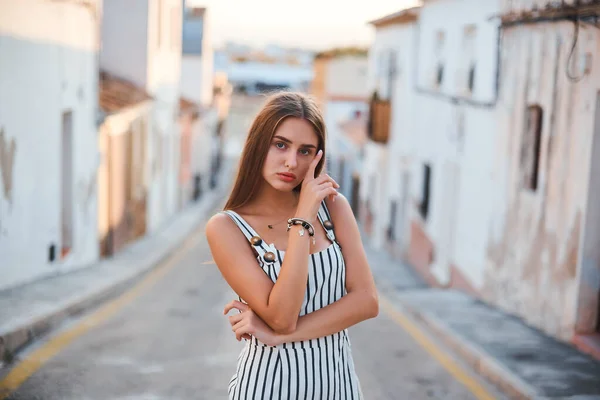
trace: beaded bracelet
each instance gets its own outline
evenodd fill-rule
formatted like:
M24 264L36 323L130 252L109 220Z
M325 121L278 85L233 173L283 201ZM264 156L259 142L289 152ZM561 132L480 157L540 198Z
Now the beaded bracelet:
M307 230L310 237L312 237L313 245L317 242L314 236L315 234L314 226L307 221L303 219L299 218L290 218L288 221L287 229L288 233L289 231L293 225L301 225L303 229L300 230L299 233L300 236L304 236L305 231L303 230L305 229Z

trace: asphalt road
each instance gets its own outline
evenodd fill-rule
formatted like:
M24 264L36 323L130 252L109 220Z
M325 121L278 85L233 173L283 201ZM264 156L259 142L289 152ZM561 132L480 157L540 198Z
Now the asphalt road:
M235 297L213 263L201 228L190 239L187 247L177 253L168 262L170 268L167 273L104 323L80 336L32 375L9 399L16 400L86 400L223 399L227 397L227 384L233 372L242 344L236 341L222 312L223 306ZM351 328L350 333L356 367L366 399L473 399L468 389L458 382L434 359L424 350L384 311L378 317ZM81 320L72 324L82 324Z
M90 400L227 399L227 383L233 373L242 343L237 342L222 311L225 304L235 297L213 263L201 226L188 240L186 245L160 267L166 273L142 289L137 288L139 295L119 308L117 312L97 327L81 330L82 334L37 369L21 387L7 398L14 400ZM378 317L349 328L355 363L365 398L369 400L410 399L474 399L474 395L413 339L391 315L382 310ZM249 120L247 112L254 112L255 108L233 109L229 129L234 132L229 138L229 153L237 153L243 141L244 128ZM51 345L50 337L29 350ZM64 329L86 323L83 317Z

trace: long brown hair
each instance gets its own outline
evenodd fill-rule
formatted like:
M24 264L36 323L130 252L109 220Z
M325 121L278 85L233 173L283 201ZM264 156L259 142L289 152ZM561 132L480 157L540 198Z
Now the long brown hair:
M278 126L285 118L292 117L303 119L311 123L318 138L318 149L323 150L323 155L315 171L316 176L322 171L325 159L325 125L322 114L314 100L309 96L296 92L279 92L270 96L261 110L254 119L247 137L241 157L236 180L224 210L236 210L250 202L256 195L263 181L262 170L273 137ZM299 185L294 190L299 191L301 186Z

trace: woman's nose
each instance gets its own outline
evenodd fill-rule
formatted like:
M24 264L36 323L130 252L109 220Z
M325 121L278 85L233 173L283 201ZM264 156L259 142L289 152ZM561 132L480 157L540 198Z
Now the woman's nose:
M289 168L295 168L297 165L297 160L296 155L294 152L290 152L290 153L286 159L286 166Z

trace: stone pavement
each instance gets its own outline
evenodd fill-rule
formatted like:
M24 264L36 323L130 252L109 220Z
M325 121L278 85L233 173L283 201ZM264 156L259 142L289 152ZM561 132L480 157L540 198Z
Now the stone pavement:
M223 179L219 179L219 186L206 194L196 203L181 211L158 232L142 238L130 245L113 257L73 272L64 273L0 292L0 364L11 361L16 352L36 339L83 312L97 306L127 289L130 285L159 264L178 248L189 234L195 230L208 212L213 209L218 202L222 201L227 185ZM227 163L221 172L221 176L230 177L231 163Z
M600 362L581 352L571 345L560 342L527 325L523 321L456 290L430 288L405 264L393 259L383 251L377 251L368 246L368 238L363 236L368 259L380 293L396 307L403 310L427 327L434 337L453 351L476 371L485 377L510 397L529 399L572 399L583 400L600 399Z

